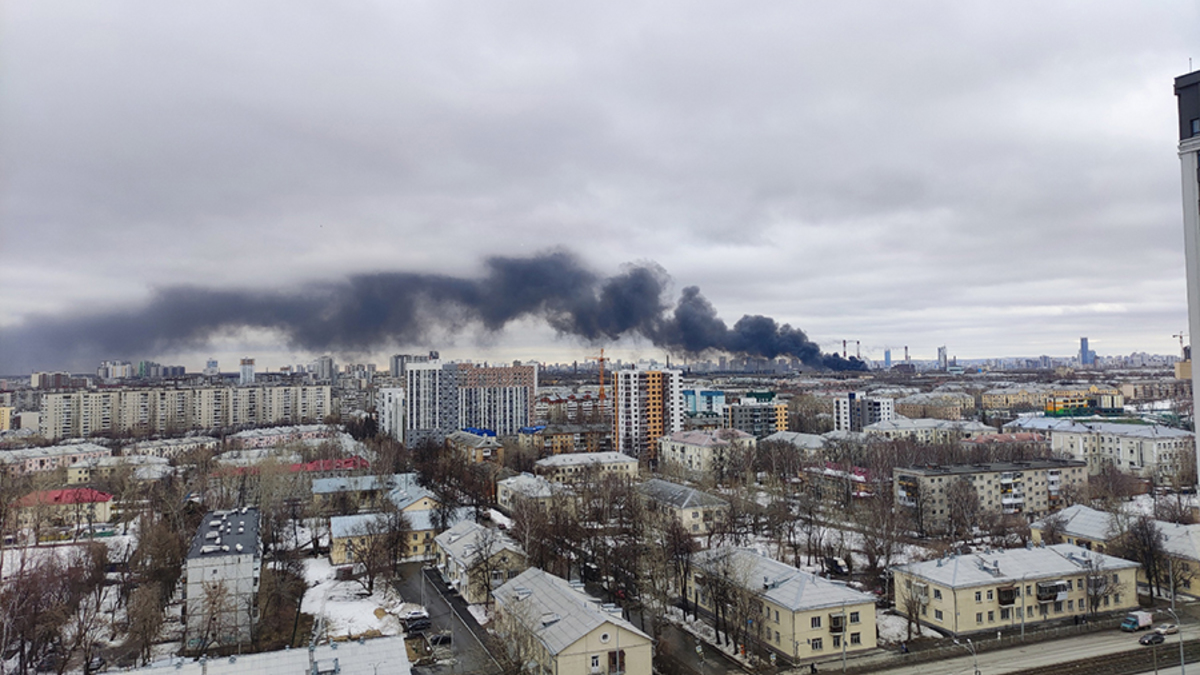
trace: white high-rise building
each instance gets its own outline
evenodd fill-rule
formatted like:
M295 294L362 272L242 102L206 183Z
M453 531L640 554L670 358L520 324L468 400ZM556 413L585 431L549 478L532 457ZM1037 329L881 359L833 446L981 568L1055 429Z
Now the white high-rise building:
M1179 141L1178 151L1181 162L1187 286L1190 333L1193 337L1200 335L1200 71L1195 71L1175 79L1175 91L1178 103ZM1200 390L1195 381L1197 369L1193 368L1193 410L1200 410Z
M682 430L685 404L682 388L682 371L663 369L637 368L614 371L613 407L615 415L614 446L619 451L635 457L653 459L660 439Z
M255 360L250 358L243 358L240 362L240 369L239 386L248 386L254 384L255 378Z
M872 424L883 421L890 421L895 418L894 405L894 400L887 397L870 397L862 392L852 392L834 399L834 414L835 430L862 432L863 428Z
M381 388L376 395L376 408L378 419L378 428L380 432L385 433L400 441L404 438L405 400L405 389L398 387Z

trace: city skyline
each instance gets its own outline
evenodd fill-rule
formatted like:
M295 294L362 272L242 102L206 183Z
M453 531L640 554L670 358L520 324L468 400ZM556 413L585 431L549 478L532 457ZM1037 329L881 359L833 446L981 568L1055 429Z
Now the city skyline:
M138 2L96 6L16 2L1 9L0 74L8 84L0 102L0 159L8 169L0 200L0 237L8 254L1 273L0 343L32 325L72 327L79 316L135 314L175 289L285 293L374 274L436 275L479 280L492 257L525 258L565 249L598 278L613 278L633 266L657 266L667 274L663 298L672 308L686 288L697 285L728 327L747 315L763 315L803 332L828 355L848 340L872 360L910 345L915 359L945 344L958 359L1066 353L1084 335L1098 354L1178 353L1177 334L1187 326L1173 78L1187 71L1200 16L1195 5L1179 2L1139 8L1100 3L1083 13L1060 8L931 3L898 7L885 3L833 8L777 7L749 11L708 4L579 8L520 6L303 8L212 6L203 11ZM428 339L358 352L376 363L387 353L440 349L451 358L562 360L597 349L662 360L667 352L650 339L567 339L539 316L526 315L493 331L478 320L436 329ZM30 367L91 370L101 358L145 358L197 368L211 354L225 362L251 355L267 368L319 356L268 331L230 326L212 336L162 349L81 355L62 349L60 361Z

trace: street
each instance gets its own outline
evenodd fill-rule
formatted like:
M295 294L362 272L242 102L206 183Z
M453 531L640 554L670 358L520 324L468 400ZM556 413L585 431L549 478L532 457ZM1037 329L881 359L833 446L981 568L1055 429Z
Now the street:
M461 598L444 598L445 586L440 581L435 570L423 570L423 563L413 562L402 565L402 580L395 585L404 601L423 604L430 614L431 628L427 633L432 634L449 629L453 638L448 650L453 654L453 658L431 666L413 667L414 673L438 674L459 673L470 673L485 674L498 672L498 668L483 645L486 634L468 613Z

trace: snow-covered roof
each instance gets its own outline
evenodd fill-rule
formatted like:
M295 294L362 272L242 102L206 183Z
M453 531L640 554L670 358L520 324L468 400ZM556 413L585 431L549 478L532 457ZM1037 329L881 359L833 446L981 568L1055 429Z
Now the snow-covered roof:
M482 540L489 532L494 539L491 545L491 553L498 553L503 550L507 550L522 554L521 548L506 534L498 530L488 528L468 520L463 520L435 537L435 541L441 550L453 559L463 563L469 562L476 554L480 548Z
M553 656L559 654L599 627L607 623L634 633L648 641L649 637L620 616L620 610L612 613L605 611L599 603L571 585L565 580L536 568L530 568L501 586L494 593L495 601L513 617L522 622Z
M535 465L539 467L560 467L594 465L625 464L637 464L638 460L635 458L616 451L603 451L605 452L581 453L566 453L550 456L537 461Z
M1067 419L1040 417L1021 417L1004 425L1004 431L1012 431L1016 430L1085 433L1094 433L1133 438L1165 439L1189 438L1194 433L1161 425L1141 424L1129 424L1099 421L1081 421L1073 419Z
M1112 514L1094 509L1081 504L1076 504L1059 511L1056 517L1061 517L1065 523L1063 533L1069 536L1082 538L1093 541L1108 541L1116 535ZM1200 525L1183 525L1165 521L1155 521L1164 538L1163 547L1170 555L1200 561ZM1044 529L1047 519L1041 519L1030 526L1036 529Z
M1010 583L1087 573L1089 560L1098 560L1097 569L1112 571L1139 567L1137 563L1095 552L1070 544L1058 544L1053 546L994 550L896 566L892 570L904 572L942 586L957 588Z
M398 509L403 510L425 498L437 501L437 497L429 490L419 484L415 473L406 473L393 475L394 486L389 494L389 498Z
M823 436L819 435L785 431L778 431L764 438L763 441L768 442L774 441L788 443L798 448L810 450L817 450L824 447L826 440Z
M750 549L729 547L721 547L698 552L693 559L693 564L708 573L718 573L724 570L729 570L743 577L752 590L773 603L794 612L838 606L868 603L874 605L875 599L872 595L849 588L845 584L820 577L764 556Z
M904 431L928 429L948 430L975 433L997 433L995 428L977 421L964 421L923 418L914 419L902 418L877 422L864 427L864 431L869 432Z
M728 501L692 488L657 478L653 478L637 485L636 490L647 497L672 506L676 508L715 508L728 507Z
M537 499L548 498L557 493L569 490L568 486L546 480L544 477L524 472L518 475L498 481L498 486L502 486L511 491L524 497Z
M374 475L367 475L363 476L355 476L320 478L312 480L312 494L329 494L345 492L355 492L381 489L395 485L394 477L385 478Z
M322 644L309 649L300 648L261 653L209 658L204 662L182 658L174 658L127 672L138 675L300 675L314 672L329 673L336 671L342 675L379 675L379 664L385 664L388 675L409 675L411 671L403 637L386 637L362 641Z
M671 434L667 437L671 442L682 443L695 446L708 447L728 445L732 442L743 441L755 438L752 434L736 429L717 429L715 430L697 430L681 431Z

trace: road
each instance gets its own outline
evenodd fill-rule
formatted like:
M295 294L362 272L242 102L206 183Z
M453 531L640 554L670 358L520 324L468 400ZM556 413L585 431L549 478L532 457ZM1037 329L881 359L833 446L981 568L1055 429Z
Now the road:
M1033 667L1049 665L1138 648L1137 640L1143 633L1130 634L1114 630L1048 642L1034 643L1016 648L980 653L978 657L979 671L985 675L993 675L1014 672ZM972 671L972 657L963 646L963 656L955 658L875 671L886 675L969 675ZM1159 647L1160 665L1170 663L1174 654L1174 663L1178 663L1178 652L1173 650L1177 646L1178 635L1169 636L1165 645ZM1194 625L1183 626L1184 635L1190 640L1200 636L1200 626ZM824 666L821 672L835 672L828 666ZM1193 672L1200 674L1200 663Z
M425 571L433 577L422 575L422 563L406 563L402 568L402 580L395 585L404 601L424 604L429 613L432 626L430 634L449 629L453 637L451 650L453 658L444 660L433 666L414 667L413 672L430 674L469 673L487 674L497 672L498 668L482 644L484 633L466 610L461 599L443 597L445 587L436 579L437 571ZM451 602L457 602L456 608L451 607Z

